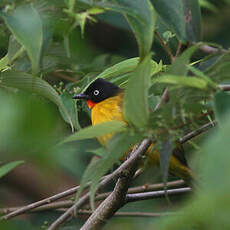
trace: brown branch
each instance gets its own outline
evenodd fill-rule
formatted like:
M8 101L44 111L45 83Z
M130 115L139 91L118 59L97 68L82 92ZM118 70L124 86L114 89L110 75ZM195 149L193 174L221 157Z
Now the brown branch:
M155 34L161 45L167 53L170 59L170 60L172 64L175 58L172 53L167 44L161 37L159 33L156 31L154 31Z
M224 49L217 48L207 45L202 45L198 48L205 53L210 54L214 54L218 52L221 54L224 54L228 52L228 50ZM194 44L196 44L195 42Z
M202 126L196 130L193 131L187 134L183 137L179 139L180 144L183 144L188 141L204 132L205 132L210 128L214 127L217 123L218 122L214 120L214 121L208 123Z
M228 84L220 84L219 87L221 90L226 91L230 91L230 85Z
M68 208L74 204L74 201L70 200L65 200L63 201L59 201L48 204L44 204L38 207L31 209L27 210L26 213L31 212L47 211L48 210ZM128 194L153 191L160 190L164 188L164 184L163 183L160 183L156 184L148 184L131 188L128 189ZM27 207L28 206L24 206L22 207L16 207L4 208L0 209L0 214L8 214L12 212L14 212L20 209ZM176 181L172 181L167 183L167 188L175 188L181 186L182 186L185 184L183 180L178 180ZM96 200L102 200L108 197L111 193L112 192L106 192L108 193L103 193L96 196L95 199Z
M126 198L126 194L128 190L128 186L134 174L137 167L137 162L135 162L135 164L130 166L124 173L124 175L118 179L118 182L117 182L113 192L101 203L88 219L85 223L81 229L82 230L92 230L101 229L106 223L106 221L112 217L118 209L119 209L125 204Z
M182 188L168 190L164 191L165 190L159 191L148 192L132 194L127 194L126 199L126 203L130 202L134 202L144 200L150 199L157 198L165 197L166 193L169 196L184 194L191 192L191 188L188 187Z
M67 196L74 194L78 190L80 186L76 186L76 187L70 189L55 195L45 199L39 201L28 205L18 209L4 216L0 217L0 221L5 220L7 220L14 217L22 214L38 207L43 205L48 204L52 202Z
M130 158L129 158L117 169L103 180L99 183L99 185L98 189L103 187L110 183L113 180L119 177L125 169L134 163L132 162L136 162L140 157L147 149L151 144L151 140L149 139L144 139L137 149L134 149L131 154ZM77 202L62 215L47 229L49 230L53 230L58 229L58 227L68 220L67 219L73 215L74 211L78 209L83 205L89 200L89 193L87 193L87 194L80 198L78 202Z
M171 212L157 213L159 212L154 213L150 212L116 212L114 215L114 217L159 217L175 215L175 213ZM52 207L55 211L64 212L66 211L66 207L67 207L71 206L67 203L69 203L73 204L73 201L62 201L63 205L63 207L57 208ZM92 214L94 212L91 210L83 209L79 209L81 210L78 210L77 215L82 216L88 216ZM51 207L49 207L48 209L48 205L46 205L43 206L32 210L31 209L31 213L34 213L49 210L51 209ZM0 209L0 213L6 213L14 211L18 209L20 207L13 207L9 208L6 208ZM54 202L56 203L60 203L60 207L61 206L61 202ZM51 204L49 205L50 206L53 204Z
M172 212L158 213L141 212L117 212L113 215L116 217L159 217L175 215L176 214ZM81 215L89 215L93 213L93 211L89 210L79 210L78 214Z
M79 81L75 79L74 78L70 77L69 76L64 74L60 72L55 72L54 75L60 78L70 82L75 82Z
M59 201L48 204L44 204L38 207L31 209L27 210L26 213L30 212L48 211L46 210L60 209L67 208L71 207L74 203L74 201L70 200L65 200L63 201ZM159 183L157 184L148 184L131 188L128 189L128 194L138 193L145 192L160 190L164 188L164 184L163 183ZM7 214L13 212L28 206L24 206L22 207L16 207L4 208L0 209L0 214ZM167 183L167 188L176 188L185 184L183 180L178 180L176 181L172 181ZM111 193L112 192L106 192L108 193L103 193L96 196L95 199L96 200L102 200L108 197Z
M181 52L182 51L182 47L183 43L180 41L178 41L178 45L177 50L175 56L175 58L178 57L178 56Z
M129 188L128 190L128 194L138 193L142 192L146 192L159 190L164 188L164 184L162 183L158 183L160 184L152 184L148 185L148 184L142 186L138 186L133 188ZM176 181L168 182L167 184L167 188L173 188L185 185L185 182L182 180L178 180ZM96 200L102 200L109 196L111 192L107 192L107 193L98 194L95 199Z
M162 105L163 104L169 100L169 90L170 89L166 88L163 93L160 100L155 107L153 111L154 112L159 109Z

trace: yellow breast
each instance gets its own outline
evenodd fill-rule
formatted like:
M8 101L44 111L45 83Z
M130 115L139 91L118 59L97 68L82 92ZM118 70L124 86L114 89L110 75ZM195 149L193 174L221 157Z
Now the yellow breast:
M122 110L123 94L124 93L120 93L119 95L103 100L103 101L96 104L94 106L91 111L91 115L92 125L94 125L109 121L116 120L122 121L126 123L123 118ZM103 145L105 146L106 142L113 136L113 133L98 137L99 142Z

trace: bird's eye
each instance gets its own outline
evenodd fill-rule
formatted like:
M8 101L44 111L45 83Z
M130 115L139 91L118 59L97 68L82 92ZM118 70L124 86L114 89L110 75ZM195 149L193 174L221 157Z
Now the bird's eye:
M99 90L94 90L93 94L96 96L99 94Z

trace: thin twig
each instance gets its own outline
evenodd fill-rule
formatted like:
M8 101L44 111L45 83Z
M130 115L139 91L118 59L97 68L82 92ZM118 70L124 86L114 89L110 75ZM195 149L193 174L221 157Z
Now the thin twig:
M67 208L71 206L74 202L70 200L66 200L62 201L54 202L50 204L46 204L33 209L27 210L27 214L29 211L30 213L33 212L38 212L42 211L53 210L63 208ZM0 209L0 214L6 214L17 211L18 210L24 207L11 207L9 208L4 208Z
M175 59L181 52L181 50L183 43L181 41L178 41L178 45L177 50L175 55Z
M205 53L210 54L214 54L218 52L221 54L224 54L228 52L228 50L224 49L217 48L207 45L203 45L198 48Z
M230 85L228 84L220 84L219 87L221 89L224 91L230 91Z
M137 149L133 150L131 156L117 169L103 180L99 183L99 187L97 188L101 188L105 186L111 182L113 180L119 177L124 170L131 164L134 162L132 161L136 161L136 157L138 159L141 155L151 144L151 140L149 139L144 139ZM87 193L87 194L80 198L78 202L77 202L62 215L53 223L51 225L48 229L49 230L53 230L58 229L58 227L64 223L68 218L72 216L75 210L80 208L83 205L89 200L89 193Z
M186 188L181 188L168 190L164 191L165 190L160 191L146 192L143 193L127 194L126 198L126 202L128 203L131 202L135 202L137 201L150 199L164 197L166 194L167 191L167 195L171 196L176 195L182 194L186 194L190 192L191 192L192 189L188 187L184 187Z
M74 187L65 191L50 197L39 201L28 205L14 211L4 216L0 217L0 221L3 220L7 220L14 217L22 214L38 207L43 205L48 204L52 202L67 196L74 194L78 190L80 186L75 186L77 187Z
M171 212L158 213L144 212L116 212L114 215L114 216L119 217L160 217L167 216L176 215L175 213ZM81 215L88 215L92 214L93 211L89 210L79 210L78 214Z
M171 64L173 62L175 58L172 53L167 44L161 37L159 33L156 31L154 31L155 34L161 45L167 53L171 61Z
M164 188L165 185L163 183L160 183L156 184L152 184L148 185L148 184L131 188L128 189L128 194L138 193L142 192L146 192L159 190ZM168 182L167 184L167 188L173 188L185 185L185 182L182 180L178 180L176 181ZM98 194L95 199L96 200L102 200L109 196L111 192L106 193Z
M75 78L69 77L69 76L59 72L55 72L54 74L56 74L54 75L65 80L72 82L76 82L79 80L73 79Z
M153 111L155 112L155 111L159 109L162 105L163 104L169 100L169 90L170 89L166 88L163 93L160 100L155 107Z
M70 200L64 200L62 201L58 201L47 204L44 204L38 207L31 209L27 210L26 213L30 212L37 212L51 210L55 210L59 209L68 208L74 204L74 201ZM160 190L164 188L164 184L163 183L160 183L156 184L148 184L131 188L128 189L128 194L153 191ZM183 186L185 184L183 180L175 180L177 181L172 181L167 183L167 188L175 188L181 186ZM8 214L12 212L13 212L28 206L24 206L22 207L16 207L4 208L0 209L0 214ZM98 194L95 198L96 201L105 199L106 198L111 194L111 192L107 192L107 193Z
M208 123L202 126L196 130L193 131L187 134L183 137L179 139L180 144L182 144L188 141L197 136L206 131L210 128L215 126L217 123L218 122L214 120L214 121Z
M150 212L116 212L114 215L114 217L159 217L175 215L175 213L171 212L157 213L159 212L154 213ZM52 209L55 209L55 211L64 212L66 211L66 207L65 206L69 207L71 205L67 204L69 203L73 204L73 201L66 201L62 203L64 204L64 207L56 208L52 207ZM93 212L92 210L82 209L81 209L76 213L80 216L88 216L92 214ZM48 208L48 205L44 205L44 206L31 210L31 213L34 213L49 210L51 209L51 207ZM0 209L0 213L7 213L18 209L20 207L13 207L11 208L6 208ZM61 205L61 202L55 202L56 203L60 203L60 207ZM45 208L46 206L46 210Z
M70 200L64 200L62 201L58 201L47 204L44 204L38 207L31 209L27 210L26 213L30 212L37 212L51 210L56 209L54 210L60 209L67 208L71 207L74 203L74 201ZM128 194L138 193L145 192L160 190L164 188L164 184L163 183L159 183L157 184L148 184L131 188L128 189ZM167 183L167 188L175 188L181 186L183 186L185 184L183 180L175 180L177 181L172 181ZM28 206L24 206L22 207L16 207L4 208L0 209L0 214L7 214L13 212ZM98 194L95 198L96 201L102 200L108 197L111 193L112 192L108 192L106 193Z

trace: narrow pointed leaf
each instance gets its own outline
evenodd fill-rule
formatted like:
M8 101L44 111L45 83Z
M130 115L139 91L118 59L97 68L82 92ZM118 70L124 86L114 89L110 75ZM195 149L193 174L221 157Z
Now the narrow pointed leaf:
M163 182L165 186L167 184L168 174L169 165L170 159L172 153L173 147L171 142L170 141L166 141L164 142L163 142L159 151L160 162L160 166L162 175Z
M68 112L67 114L62 112L64 111L62 110L60 110L62 116L64 120L68 123L70 123L69 117L67 116L70 116L72 122L75 129L76 130L82 129L79 123L78 117L78 113L77 108L76 101L72 99L72 95L66 92L64 92L64 93L60 95L60 97L65 107Z
M222 92L219 92L215 93L214 98L214 109L215 115L220 125L225 125L222 123L225 119L227 115L228 117L230 113L230 95L228 93L224 92L220 91Z
M148 121L149 116L148 95L148 91L150 83L150 79L151 59L151 55L149 54L137 67L135 71L134 70L133 75L129 80L125 92L123 110L124 108L124 116L127 121L133 125L140 128L146 126Z
M118 121L108 121L110 122L106 122L96 125L87 127L83 129L82 129L68 137L63 141L61 142L63 143L80 140L93 138L111 133L124 131L126 129L126 125L124 122Z
M201 18L200 7L198 1L199 0L151 0L152 3L156 10L156 11L167 26L169 29L176 33L176 34L180 40L187 41L198 41L200 40L201 32Z
M2 166L0 166L0 178L4 176L16 167L25 162L23 161L13 161L15 162L11 162Z
M190 87L199 89L203 90L207 90L208 88L208 82L205 80L200 78L194 77L188 77L172 75L164 75L156 79L154 79L154 83L161 83L177 85L181 87Z
M25 5L15 9L12 14L1 14L10 30L14 35L18 42L22 44L25 48L31 61L32 67L33 72L36 73L39 71L40 57L42 45L43 36L42 29L42 22L39 14L35 8L31 5Z
M190 59L194 52L198 49L199 45L200 44L193 46L188 49L185 51L177 58L176 59L171 66L168 67L167 73L175 75L187 75L188 69L187 65L190 63Z
M32 75L21 72L11 71L6 71L1 73L0 74L0 85L6 86L9 87L13 87L32 92L36 93L48 99L57 105L59 108L66 116L68 118L72 128L73 130L72 122L70 117L59 95L58 94L51 85L50 85L45 81Z
M96 77L101 78L108 79L117 77L125 74L134 71L138 64L140 59L139 57L135 57L137 58L133 58L127 59L119 63L114 65L115 66L110 67L105 70L100 74ZM151 61L151 75L152 75L162 70L162 65L160 62L159 64L152 60Z
M151 48L153 40L153 34L155 25L156 17L155 11L150 1L151 0L112 0L114 1L108 0L93 1L87 0L81 0L79 1L85 3L92 7L100 7L106 10L114 11L120 13L125 16L136 38L138 45L140 58L143 59L147 55Z

